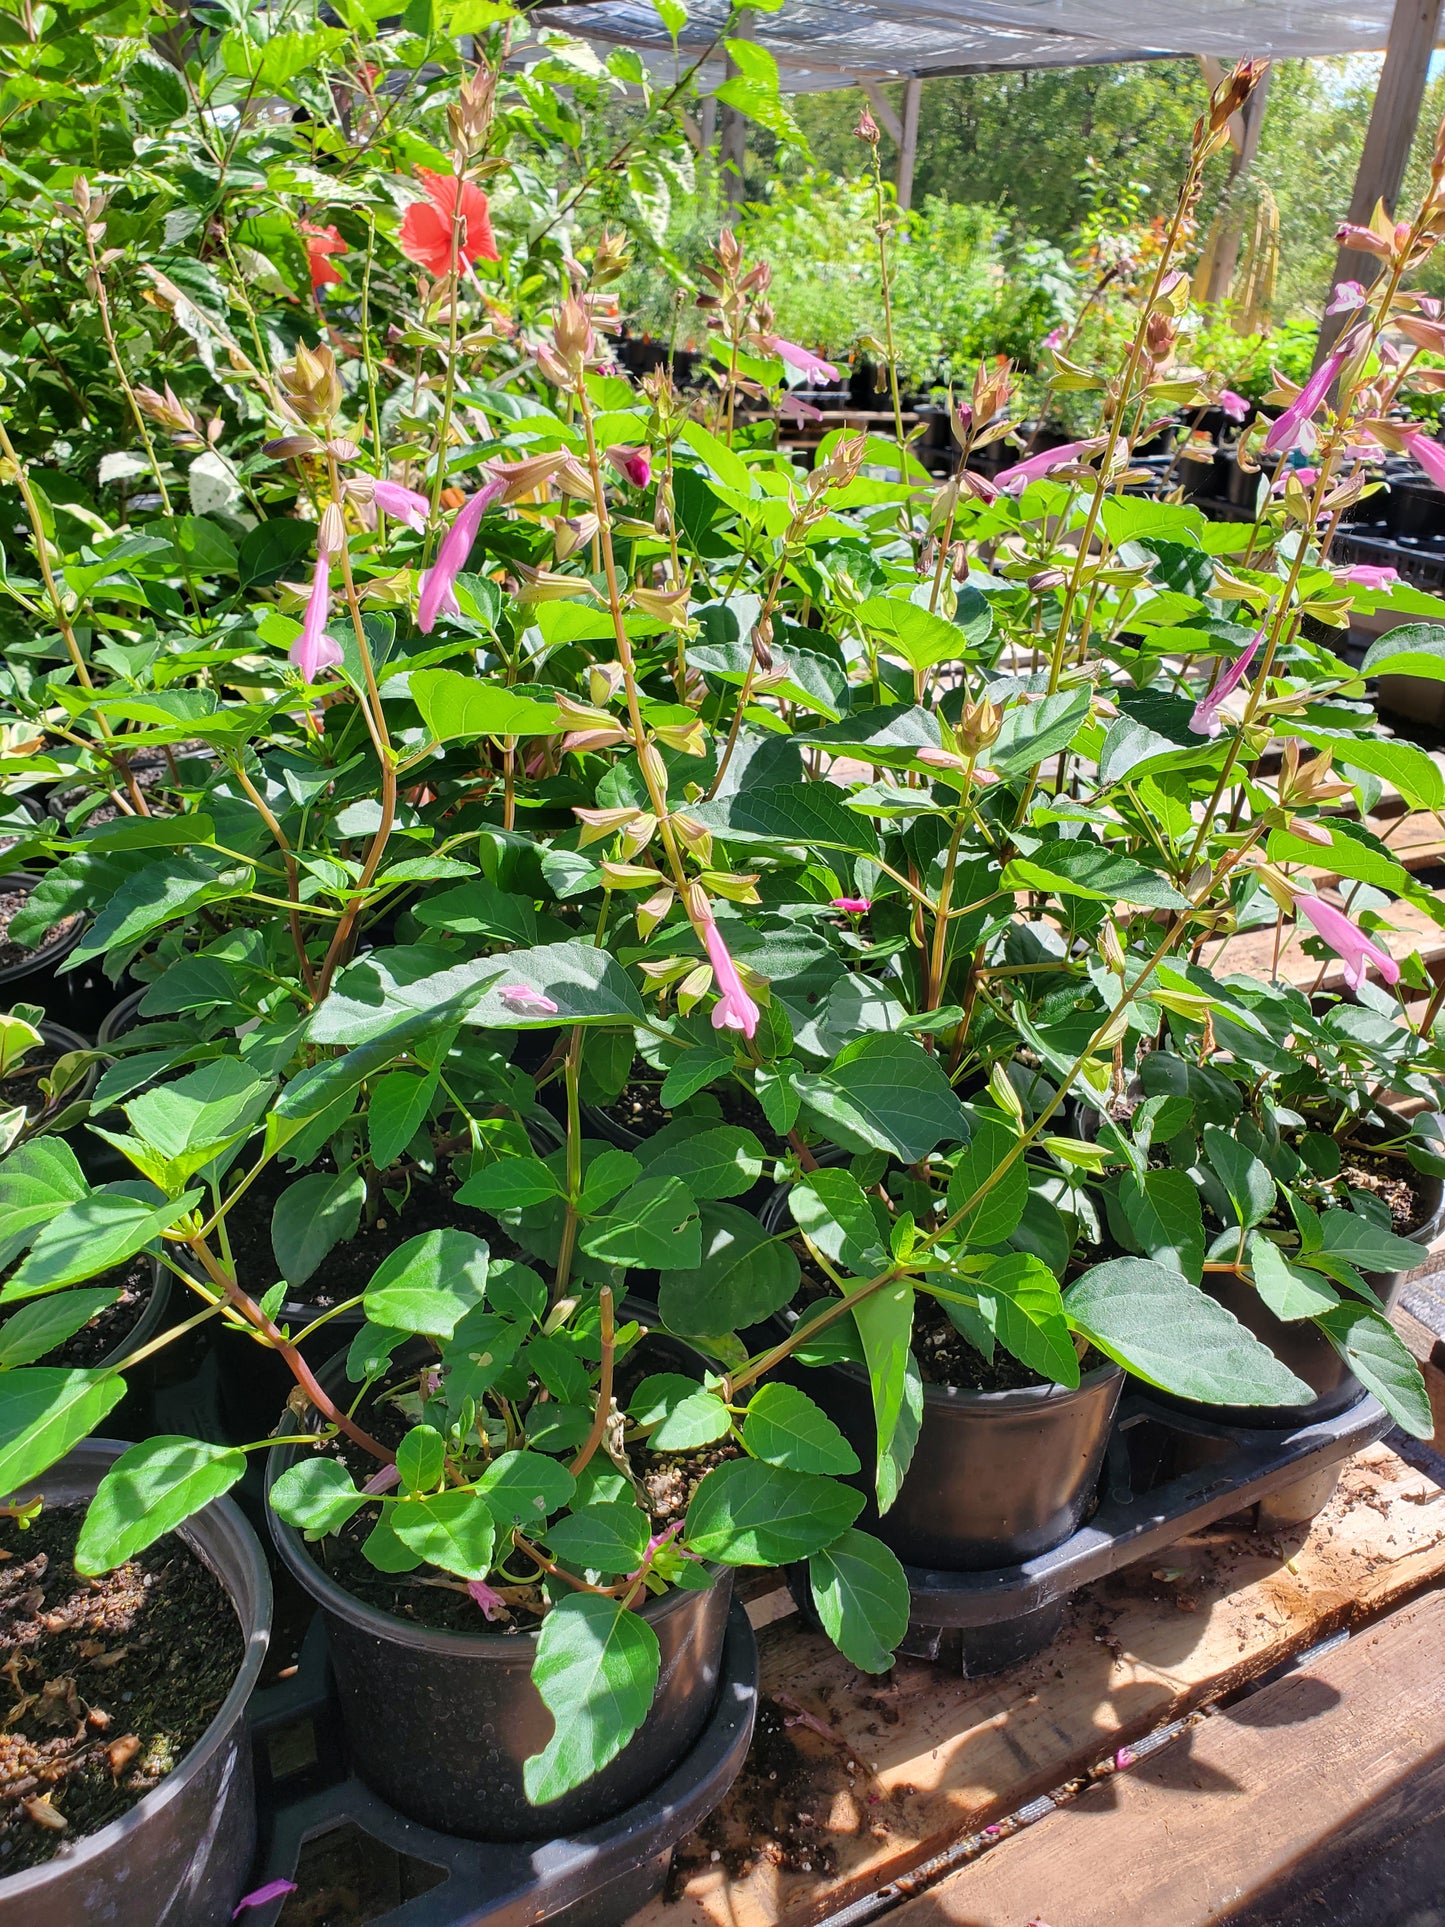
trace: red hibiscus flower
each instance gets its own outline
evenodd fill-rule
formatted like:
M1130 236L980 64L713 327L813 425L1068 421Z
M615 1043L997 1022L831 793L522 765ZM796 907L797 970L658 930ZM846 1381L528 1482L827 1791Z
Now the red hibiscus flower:
M492 231L487 197L478 186L420 168L416 170L428 198L411 204L403 217L399 244L406 257L440 279L452 268L453 226L457 193L460 185L462 221L459 253L468 266L478 258L499 259Z
M313 292L328 284L341 284L343 277L327 257L348 252L348 247L335 225L323 227L303 221L300 226L306 244Z

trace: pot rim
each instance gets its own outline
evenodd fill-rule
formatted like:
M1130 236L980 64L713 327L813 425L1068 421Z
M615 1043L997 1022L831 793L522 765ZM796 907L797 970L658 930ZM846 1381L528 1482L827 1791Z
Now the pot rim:
M300 1457L301 1447L277 1444L266 1455L264 1495L268 1528L282 1562L324 1611L331 1612L374 1637L415 1650L488 1662L503 1662L534 1653L540 1629L509 1633L462 1633L420 1626L366 1604L338 1583L307 1552L300 1530L283 1521L270 1505L270 1494L277 1477ZM637 1610L649 1623L665 1618L716 1585L720 1577L734 1570L715 1562L702 1562L711 1579L708 1588L672 1587ZM316 1374L324 1387L329 1377L343 1369L347 1352L339 1350Z
M0 985L24 982L25 978L62 961L77 944L89 920L88 916L80 914L72 931L37 947L26 962L0 966ZM0 872L0 890L7 888L21 889L28 896L43 879L39 873L24 871Z
M245 1647L232 1687L202 1734L170 1774L123 1815L75 1842L72 1850L41 1865L0 1878L0 1900L42 1891L56 1877L69 1878L76 1869L117 1849L181 1792L240 1725L239 1745L251 1744L244 1727L246 1707L254 1691L269 1644L272 1608L272 1583L260 1542L234 1501L222 1496L174 1530L221 1584L236 1616ZM24 1496L33 1496L69 1467L68 1486L74 1493L88 1499L109 1467L131 1447L125 1442L93 1437L84 1441L24 1488ZM248 1580L254 1599L249 1626L243 1617L240 1590L227 1573L228 1564ZM77 1502L73 1497L49 1501L56 1506Z

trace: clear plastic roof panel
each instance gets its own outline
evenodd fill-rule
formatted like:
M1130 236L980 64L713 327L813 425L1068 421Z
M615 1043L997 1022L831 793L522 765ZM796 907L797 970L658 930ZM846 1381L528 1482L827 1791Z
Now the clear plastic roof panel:
M780 14L752 14L754 36L778 59L784 90L802 92L852 85L859 76L876 80L1200 54L1231 60L1247 56L1310 57L1384 48L1395 0L1009 0L996 4L978 0L788 0ZM534 18L599 45L636 47L661 77L691 65L715 40L728 18L727 0L692 0L689 21L679 40L680 64L651 0L584 0L539 10ZM721 79L721 62L699 75L706 86Z

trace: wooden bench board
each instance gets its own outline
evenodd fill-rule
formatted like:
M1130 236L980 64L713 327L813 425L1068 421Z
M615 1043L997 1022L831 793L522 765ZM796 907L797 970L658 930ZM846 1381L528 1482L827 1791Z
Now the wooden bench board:
M891 1916L897 1927L1103 1927L1123 1921L1148 1927L1208 1927L1214 1923L1276 1920L1348 1862L1370 1866L1372 1836L1397 1833L1401 1789L1421 1780L1438 1806L1442 1727L1445 1723L1445 1593L1437 1591L1176 1737L1140 1761L1000 1844ZM1346 1919L1332 1910L1299 1916L1346 1927ZM1300 1877L1312 1856L1318 1857L1314 1879Z
M902 1659L879 1680L858 1672L790 1613L760 1631L763 1701L750 1761L728 1801L677 1852L670 1894L635 1917L634 1927L810 1927L1083 1773L1179 1714L1218 1698L1338 1629L1357 1625L1445 1579L1445 1488L1381 1443L1346 1464L1335 1496L1311 1528L1260 1537L1243 1521L1221 1523L1076 1595L1065 1632L1044 1655L991 1680L968 1681L921 1661ZM753 1602L755 1624L780 1610L774 1593Z

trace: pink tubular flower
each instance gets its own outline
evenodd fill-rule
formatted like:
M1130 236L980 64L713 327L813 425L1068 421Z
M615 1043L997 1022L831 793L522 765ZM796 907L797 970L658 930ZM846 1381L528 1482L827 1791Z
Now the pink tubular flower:
M1336 242L1355 251L1367 252L1388 260L1392 250L1392 242L1380 236L1370 227L1344 222L1336 229Z
M759 1007L745 989L715 921L709 914L703 922L701 932L714 975L714 980L719 1000L712 1013L712 1024L715 1029L726 1028L742 1032L749 1041L755 1035L760 1016Z
M238 1919L244 1912L281 1898L297 1890L296 1883L288 1879L276 1878L242 1897L231 1914L232 1920Z
M498 994L505 1008L514 1015L527 1016L555 1016L559 1010L558 1004L543 994L524 984L502 986Z
M840 373L837 367L810 350L776 335L763 337L770 350L788 364L800 370L811 381L836 382Z
M457 513L441 544L435 564L421 577L417 626L425 635L431 632L439 614L460 614L453 589L456 579L469 558L481 518L489 506L505 492L506 481L494 479L470 496Z
M1213 687L1198 702L1191 717L1189 727L1193 733L1213 737L1220 733L1221 725L1218 712L1222 703L1239 685L1246 675L1263 639L1264 631L1261 627L1241 653L1219 677Z
M778 413L785 418L800 422L822 420L822 411L815 406L790 395L785 395L778 404Z
M1384 591L1400 580L1398 571L1392 567L1376 565L1358 564L1342 570L1337 579L1344 583L1374 591Z
M1332 298L1325 310L1326 315L1350 312L1367 305L1368 293L1359 281L1347 280L1335 284Z
M392 1463L384 1465L367 1480L362 1489L368 1495L382 1494L394 1488L400 1482L400 1474L397 1466Z
M645 447L617 444L608 447L605 452L607 460L624 479L640 490L648 485L651 475L650 453Z
M853 914L864 914L871 908L871 899L859 897L840 897L830 900L830 906L842 912Z
M994 479L998 489L1011 494L1020 492L1030 481L1044 477L1054 469L1074 463L1095 452L1103 445L1102 437L1072 442L1031 456L999 472Z
M1407 432L1408 453L1436 486L1445 489L1445 446L1421 433L1411 433Z
M1291 477L1297 480L1302 488L1308 491L1318 479L1319 471L1316 467L1303 466L1296 468L1285 468L1276 478L1271 487L1271 494L1278 495L1283 494Z
M318 546L314 575L303 620L302 632L288 653L288 658L308 684L316 682L321 674L340 665L343 659L342 649L327 633L330 599L330 552Z
M1060 324L1054 328L1043 338L1042 347L1047 350L1055 350L1061 347L1065 338L1065 328Z
M1373 965L1387 984L1393 986L1400 980L1400 967L1389 953L1369 939L1346 914L1314 896L1299 896L1296 906L1310 922L1323 940L1343 960L1345 981L1353 989L1359 991L1369 966Z
M1235 422L1243 422L1249 414L1251 404L1247 398L1230 389L1226 388L1220 391L1217 398L1217 405L1228 419Z
M1312 418L1325 399L1347 357L1347 349L1337 347L1310 377L1298 395L1271 424L1262 446L1265 454L1283 454L1299 446L1312 447L1315 439Z
M430 504L427 497L400 484L387 480L377 480L373 490L373 501L378 510L405 523L418 532L424 532L430 511Z
M506 1610L506 1605L500 1594L481 1581L468 1581L465 1589L489 1622L500 1618Z

